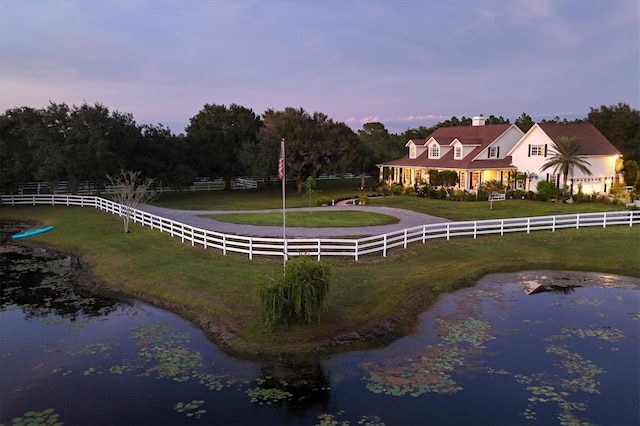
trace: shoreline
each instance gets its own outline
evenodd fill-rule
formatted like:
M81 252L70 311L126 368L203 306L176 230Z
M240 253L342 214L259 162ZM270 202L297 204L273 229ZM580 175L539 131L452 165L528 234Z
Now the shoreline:
M637 234L637 230L620 229L583 231L565 231L550 239L550 233L531 236L530 244L522 245L522 237L504 237L479 241L444 242L391 253L388 258L364 260L357 264L336 261L333 266L336 270L334 306L319 324L307 326L295 325L279 328L269 335L263 328L246 291L252 289L251 272L265 274L281 268L279 262L269 260L251 263L232 255L223 257L218 254L192 249L166 237L141 228L123 238L113 237L112 233L120 228L120 223L98 213L78 216L72 210L64 210L66 217L49 216L50 209L37 210L46 214L29 215L23 219L3 217L3 222L41 223L46 221L65 225L55 228L60 229L87 225L73 234L59 232L45 237L21 240L20 246L39 247L72 255L80 260L82 267L78 274L79 284L91 291L125 299L134 299L171 312L189 321L222 350L232 356L247 359L257 359L326 357L332 354L379 347L410 333L417 323L418 317L443 295L475 284L482 276L493 273L533 270L578 270L640 277L640 264L633 255L588 258L595 251L588 248L595 235L601 235L603 240L598 239L597 246L602 249L613 244L619 248L621 241L628 247L636 247L636 237L626 239L628 233ZM205 288L194 282L203 278L189 273L194 269L183 269L187 276L158 274L155 267L140 270L138 262L153 259L162 252L164 263L189 262L199 268L206 263L216 280L205 279ZM435 249L456 257L462 249L465 268L449 268L457 264L445 259L426 255ZM99 245L84 236L99 228ZM487 255L487 247L500 247L504 254L497 257L495 253ZM236 298L216 296L219 289L232 292ZM221 266L240 273L243 279L234 278ZM548 259L551 253L564 253L555 261ZM573 256L568 256L567 245L575 247ZM144 247L145 257L138 258L139 247ZM467 253L478 253L478 259L469 259ZM345 306L341 299L346 293L350 298ZM548 244L540 256L540 243ZM160 268L161 272L173 272L172 268ZM215 287L214 282L222 282L223 286ZM124 245L127 251L120 251Z

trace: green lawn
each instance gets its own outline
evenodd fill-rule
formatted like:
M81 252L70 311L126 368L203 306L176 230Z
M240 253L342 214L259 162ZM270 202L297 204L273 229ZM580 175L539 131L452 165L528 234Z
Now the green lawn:
M311 212L307 211L300 211L286 212L286 225L290 227L304 227L313 228L336 227L353 227L387 225L400 222L397 218L390 216L371 212L332 210L316 210ZM283 222L282 212L270 212L268 213L219 214L209 215L204 216L220 221L241 224L257 225L268 226L282 226Z
M385 206L402 208L453 220L474 220L566 214L624 210L625 206L606 203L576 203L572 204L523 200L510 200L495 202L491 211L489 201L480 201L460 202L422 198L414 196L393 196L369 199L372 206ZM152 204L163 207L188 210L247 210L282 209L281 186L274 183L270 186L261 185L258 190L195 192L177 192L165 193ZM330 181L318 181L318 188L320 195L335 199L357 198L361 195L373 194L373 191L362 191L358 189L359 179ZM309 206L305 194L297 194L292 186L287 189L286 208L300 208ZM367 187L371 187L375 183L369 182Z
M216 191L195 191L167 192L160 195L152 204L162 207L189 210L254 210L282 208L282 187L280 182L274 182L269 185L260 183L258 190ZM341 180L326 180L318 181L317 188L320 196L325 196L332 199L345 198L356 198L368 191L359 191L360 179L343 179ZM296 193L296 188L289 182L286 189L286 208L308 207L309 203L305 195Z
M329 311L320 323L309 326L291 326L269 332L260 321L255 290L258 283L282 273L282 258L257 257L251 262L246 256L221 254L218 250L194 247L164 233L132 225L130 234L124 234L118 217L88 208L40 206L3 207L0 212L1 219L27 220L55 226L53 231L23 240L24 244L47 245L80 255L86 271L109 288L174 311L211 333L224 348L245 356L258 356L279 352L306 352L328 349L322 345L336 336L346 336L356 331L368 330L373 336L382 329L381 324L394 324L393 332L399 335L410 331L418 315L444 293L470 285L487 273L539 269L594 271L640 277L640 226L578 229L499 236L483 236L477 239L430 240L426 244L414 243L407 249L391 249L388 259L377 255L366 255L359 261L331 258L332 286ZM465 206L469 203L450 203Z
M517 199L493 202L493 207L491 211L489 201L479 201L461 202L421 198L413 196L394 196L371 199L369 204L377 206L385 206L401 208L445 218L462 221L469 220L497 219L513 217L526 217L610 211L625 210L625 206L607 203L595 202L566 204L568 203L545 202Z

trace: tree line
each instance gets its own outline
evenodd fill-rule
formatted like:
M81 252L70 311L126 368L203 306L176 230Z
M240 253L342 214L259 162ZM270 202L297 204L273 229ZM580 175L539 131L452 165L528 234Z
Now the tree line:
M246 175L268 177L276 175L280 140L285 139L286 174L301 192L304 180L319 174L346 173L377 173L376 164L406 155L405 143L410 139L425 138L439 127L471 125L471 117L453 117L430 127L409 128L401 134L391 134L380 122L366 123L357 133L344 123L335 121L321 112L310 113L301 108L270 109L259 115L249 108L234 104L229 105L207 104L190 119L184 134L177 135L162 124L137 124L132 114L113 111L101 104L72 106L51 102L47 107L38 109L26 107L8 109L0 117L0 187L6 193L16 192L19 183L33 181L49 182L54 188L58 182L67 181L72 192L76 191L82 182L89 181L101 186L107 182L107 176L117 174L122 170L133 170L163 186L177 188L188 186L199 176L223 177L228 185L232 177ZM574 121L590 121L622 152L626 160L640 161L640 112L622 103L592 109L586 118ZM525 132L535 124L530 116L524 113L513 122ZM507 119L490 115L485 124L510 123Z

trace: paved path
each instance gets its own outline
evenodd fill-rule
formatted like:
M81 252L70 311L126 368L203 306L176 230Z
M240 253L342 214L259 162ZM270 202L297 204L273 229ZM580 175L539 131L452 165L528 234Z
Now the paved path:
M312 208L312 210L342 210L351 211L356 210L372 212L397 217L400 222L390 225L357 227L349 228L316 228L286 227L286 238L315 238L357 236L358 237L383 234L412 227L428 224L448 222L449 220L403 209L388 207L360 206L348 205L335 205L337 206ZM261 237L283 237L283 231L281 226L267 226L243 225L224 222L202 217L203 215L218 214L247 213L280 212L281 210L232 211L206 210L176 210L147 205L142 205L139 209L155 215L167 218L200 228L227 234ZM300 208L298 209L287 209L287 211L306 210L309 208Z

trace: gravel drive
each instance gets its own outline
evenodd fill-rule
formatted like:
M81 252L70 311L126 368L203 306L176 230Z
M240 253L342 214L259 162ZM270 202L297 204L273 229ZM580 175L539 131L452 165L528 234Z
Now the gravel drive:
M429 224L449 222L448 219L428 215L398 208L386 207L343 205L312 208L312 210L352 210L367 211L397 217L400 222L390 225L335 228L318 228L286 227L286 238L318 238L379 235L407 228ZM152 214L170 219L199 228L227 234L261 237L283 237L283 231L281 226L265 226L245 225L222 222L200 216L214 214L250 213L277 212L282 210L229 211L211 210L176 210L147 205L142 205L139 209ZM287 211L308 210L308 208L300 208L298 209L287 209Z

